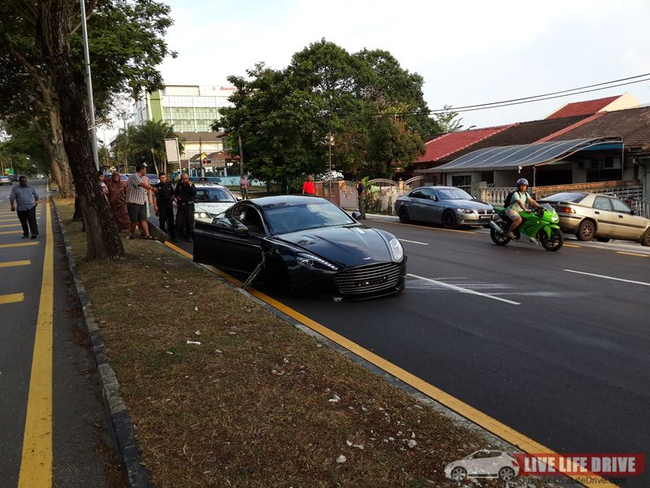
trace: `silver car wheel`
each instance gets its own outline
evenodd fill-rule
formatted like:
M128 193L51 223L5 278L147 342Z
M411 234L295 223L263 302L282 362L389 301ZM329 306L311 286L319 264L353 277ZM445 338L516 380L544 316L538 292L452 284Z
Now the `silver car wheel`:
M515 473L513 469L509 467L504 467L499 470L498 477L504 481L509 481L515 478Z
M467 472L463 467L457 466L457 467L453 468L450 475L453 480L458 481L463 481L467 476Z

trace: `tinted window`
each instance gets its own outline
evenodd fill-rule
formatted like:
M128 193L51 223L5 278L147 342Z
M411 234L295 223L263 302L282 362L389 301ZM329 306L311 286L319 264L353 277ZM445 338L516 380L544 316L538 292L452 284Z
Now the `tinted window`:
M468 193L461 189L455 188L437 188L438 195L441 200L472 200L472 197Z
M631 210L626 204L619 200L615 199L611 199L611 203L615 211L620 212L626 213L630 213L632 211Z
M338 207L328 202L315 202L306 204L294 205L273 205L264 207L267 219L273 233L278 234L287 233L316 228L345 225L356 223L347 214Z
M596 197L594 203L593 207L594 209L610 211L611 209L610 199L606 197Z
M235 202L236 200L228 190L221 188L197 188L197 191L195 199L196 202Z

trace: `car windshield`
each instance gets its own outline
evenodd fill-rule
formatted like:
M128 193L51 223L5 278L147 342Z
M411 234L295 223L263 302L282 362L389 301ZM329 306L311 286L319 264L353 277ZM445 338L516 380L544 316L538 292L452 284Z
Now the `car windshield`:
M195 198L196 202L214 203L223 202L235 202L236 200L230 192L223 188L197 188L197 192Z
M443 189L436 189L438 195L441 200L474 200L468 193L461 189L455 188L445 188Z
M274 234L282 234L317 228L347 225L357 223L337 206L325 201L323 202L318 202L295 205L281 205L265 206L267 221L271 228Z
M562 192L564 193L559 193L545 197L541 200L552 202L567 202L578 203L587 195L584 193Z

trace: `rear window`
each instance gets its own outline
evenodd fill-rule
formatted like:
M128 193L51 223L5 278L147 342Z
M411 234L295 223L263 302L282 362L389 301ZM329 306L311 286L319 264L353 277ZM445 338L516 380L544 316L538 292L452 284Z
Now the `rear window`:
M560 193L548 196L549 197L545 197L540 201L549 202L561 202L559 201L566 202L577 203L581 201L588 194L584 193L580 193L564 192L565 193Z

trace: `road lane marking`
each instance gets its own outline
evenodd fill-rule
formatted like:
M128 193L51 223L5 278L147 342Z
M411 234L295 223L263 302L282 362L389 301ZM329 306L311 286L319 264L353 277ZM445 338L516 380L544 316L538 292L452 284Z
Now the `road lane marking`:
M21 227L21 224L19 223L15 223L17 224L4 225L0 225L0 228L20 227Z
M575 244L570 244L564 243L564 247L576 248L580 248L583 247L583 246Z
M13 234L13 235L17 234L21 234L22 232L21 230L17 230L15 231L2 231L1 230L0 235L9 235Z
M54 275L53 268L53 239L49 201L46 200L46 237L43 266L43 273L33 352L22 453L18 488L52 488L52 372Z
M40 243L31 241L29 242L25 242L10 244L0 244L0 248L10 248L28 246L32 246L37 245Z
M444 287L463 293L475 295L484 297L499 301L513 305L521 305L521 303L509 300L496 296L479 292L477 291L446 283L436 280L428 278L423 277L409 273L406 275L412 277L435 284L439 286Z
M427 243L416 241L409 240L405 239L399 239L400 242L405 242L419 245L428 246L430 245Z
M165 245L170 248L186 257L190 259L193 259L193 255L185 251L179 247L173 244L169 241L165 241L164 244Z
M578 274L595 277L605 279L639 285L646 286L650 286L650 283L632 280L630 280L602 275L585 272L577 271L576 270L564 269L564 271L572 273Z
M617 254L627 255L631 256L640 257L646 257L644 258L650 257L650 254L645 254L629 252L621 251L617 251Z
M556 452L458 399L429 383L361 346L269 296L250 287L247 292L274 308L375 366L385 371L396 378L491 433L497 436L526 453L558 455ZM566 476L589 488L618 488L598 475L589 472L582 475ZM210 265L201 264L202 266L238 286L243 285L241 281ZM165 241L165 245L191 259L194 258L191 254Z
M0 295L0 304L4 304L17 303L24 301L24 294L22 293L18 293L14 294Z
M31 265L31 261L29 260L22 260L20 261L0 262L0 268L12 267L17 266L24 266Z

